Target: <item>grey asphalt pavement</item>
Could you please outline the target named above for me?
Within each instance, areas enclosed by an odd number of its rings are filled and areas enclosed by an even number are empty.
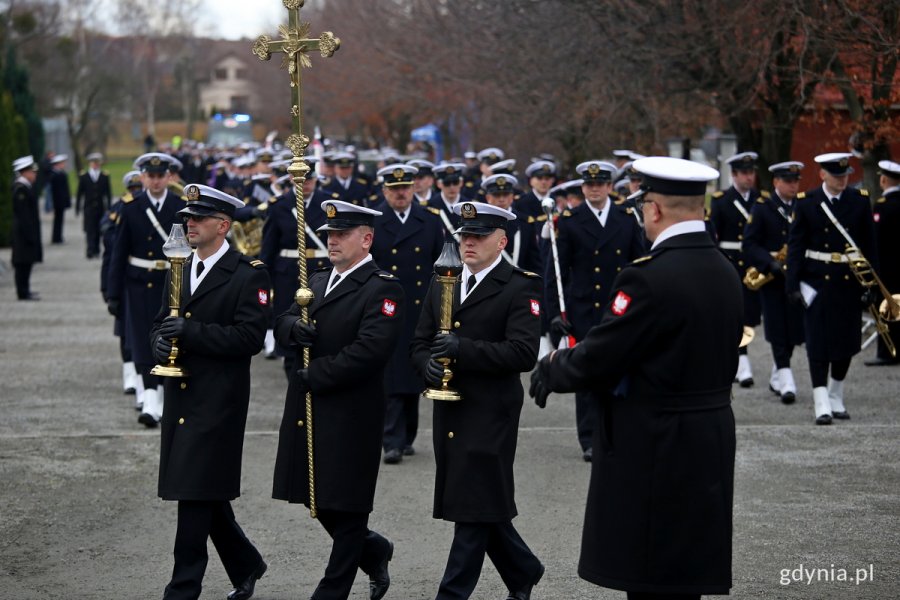
[[[176,506],[156,498],[159,434],[138,424],[132,396],[122,395],[118,344],[99,292],[99,261],[86,261],[80,225],[69,212],[63,246],[45,245],[45,262],[35,268],[32,283],[44,299],[39,302],[16,302],[7,248],[0,253],[0,597],[22,600],[57,598],[159,598],[171,572]],[[785,407],[765,387],[771,359],[760,329],[751,349],[758,384],[749,389],[734,388],[734,406],[738,433],[734,517],[734,598],[900,598],[900,481],[898,397],[900,368],[865,368],[861,361],[874,353],[872,347],[855,359],[844,389],[852,420],[827,427],[815,427],[804,352],[793,361],[800,390],[797,404]],[[571,396],[552,396],[543,412],[525,399],[516,465],[518,509],[517,528],[546,566],[546,575],[533,594],[534,599],[624,599],[623,593],[600,589],[578,579],[576,572],[589,468],[581,459],[574,428],[574,402]],[[243,496],[233,503],[237,518],[270,565],[254,596],[262,600],[308,598],[322,573],[331,541],[304,508],[271,500],[272,473],[286,382],[279,363],[257,356],[252,363],[253,387],[243,463]],[[389,599],[414,600],[433,598],[446,560],[453,525],[430,518],[434,471],[429,401],[423,401],[418,453],[396,466],[382,466],[371,525],[396,544]],[[223,598],[231,588],[212,546],[202,599]],[[505,589],[488,561],[473,599],[504,599]],[[367,598],[367,581],[360,573],[350,598]],[[45,240],[49,239],[49,218],[43,214]]]

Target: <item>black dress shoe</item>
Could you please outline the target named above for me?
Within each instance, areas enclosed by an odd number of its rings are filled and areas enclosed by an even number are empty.
[[[583,460],[586,462],[592,462],[592,448],[588,448],[584,450],[583,455]]]
[[[786,392],[781,395],[781,402],[786,405],[793,404],[796,399],[795,392]]]
[[[398,449],[391,449],[384,452],[384,464],[399,464],[402,460],[402,452]]]
[[[539,572],[532,582],[516,592],[510,592],[506,600],[530,600],[532,588],[541,580],[545,570],[544,565],[540,565]]]
[[[413,446],[409,445],[406,445],[402,450],[402,455],[405,456],[411,456],[415,455],[415,450]]]
[[[832,415],[828,414],[817,416],[814,424],[819,425],[828,425],[832,424]]]
[[[888,366],[900,364],[900,360],[881,358],[876,357],[875,359],[864,361],[864,366]]]
[[[138,422],[144,425],[148,428],[155,428],[160,423],[157,419],[148,413],[141,413],[138,418]]]
[[[390,585],[390,578],[388,570],[388,564],[392,558],[394,549],[394,544],[388,540],[389,548],[382,561],[372,574],[369,575],[370,580],[369,585],[369,596],[370,600],[381,600],[385,595]]]
[[[833,411],[831,416],[835,419],[848,420],[850,419],[850,414],[846,411]]]
[[[747,378],[740,381],[739,383],[740,387],[744,388],[748,388],[753,386],[754,385],[754,381],[752,377],[751,378]]]
[[[249,575],[247,579],[231,591],[226,598],[228,600],[247,600],[253,596],[256,581],[260,579],[265,573],[267,569],[267,565],[263,560],[255,571]]]

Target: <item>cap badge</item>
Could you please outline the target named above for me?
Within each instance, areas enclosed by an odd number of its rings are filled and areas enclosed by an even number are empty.
[[[332,219],[330,218],[335,218],[337,214],[337,210],[335,206],[332,204],[328,204],[326,211],[326,214],[327,218]]]
[[[393,171],[392,175],[395,179],[399,180],[404,178],[405,172],[402,168],[397,168]]]
[[[157,166],[161,164],[161,162],[159,158],[154,156],[150,161],[150,165],[153,166]]]
[[[844,158],[840,160],[839,165],[842,167],[847,167],[849,163],[849,160],[846,158]]]
[[[195,201],[199,200],[200,196],[200,192],[198,187],[194,185],[189,185],[185,190],[185,194],[188,201]]]
[[[455,168],[451,166],[449,167],[447,167],[445,171],[447,175],[453,174],[456,172]]]
[[[796,173],[800,170],[798,166],[796,165],[791,165],[789,168],[789,169],[792,173]]]
[[[477,210],[473,204],[469,203],[464,203],[461,209],[461,215],[463,219],[474,219],[477,215]]]
[[[500,177],[496,182],[497,187],[502,188],[506,187],[507,183],[508,183],[505,177]]]
[[[596,175],[600,172],[600,168],[598,164],[595,163],[588,166],[588,173],[592,175]]]
[[[491,160],[492,161],[496,161],[498,158],[496,154],[494,153],[490,153],[487,158]]]

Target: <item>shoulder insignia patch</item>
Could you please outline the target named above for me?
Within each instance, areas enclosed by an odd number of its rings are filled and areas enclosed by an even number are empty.
[[[358,182],[362,184],[366,184],[368,183],[366,179],[364,178],[359,177],[355,180]]]
[[[396,277],[390,273],[389,273],[382,271],[376,271],[377,275],[382,278],[387,280],[391,280],[396,279]]]
[[[514,272],[515,272],[530,278],[540,278],[540,275],[536,273],[529,271],[516,267],[514,267]]]
[[[723,196],[724,196],[724,191],[720,191],[713,192],[712,197],[715,198],[719,198]]]
[[[340,194],[336,192],[333,192],[332,194],[332,198],[336,199],[340,198]]]
[[[531,224],[535,222],[535,218],[532,216],[528,216],[527,223]]]
[[[430,212],[435,215],[439,216],[441,212],[440,209],[434,207],[426,206],[425,205],[426,210]]]
[[[613,202],[615,205],[620,206],[624,204],[626,200],[622,199],[615,199]],[[612,197],[612,195],[609,196]]]
[[[770,192],[766,190],[762,190],[759,195],[763,198],[769,198],[771,197]]]
[[[607,195],[612,198],[619,198],[619,194],[617,192],[613,191],[612,191]]]
[[[473,182],[469,181],[467,182],[466,182],[465,186],[470,188],[473,187]]]
[[[568,217],[572,216],[572,214],[570,210],[567,209],[562,212],[562,216],[564,217]]]
[[[806,197],[806,192],[800,192],[796,195],[796,199],[802,199]]]
[[[636,265],[645,263],[649,261],[653,258],[653,255],[649,254],[644,256],[643,256],[636,259],[631,262],[632,265]]]
[[[881,204],[886,203],[887,200],[886,197],[882,196],[876,200],[876,204]]]
[[[766,198],[762,197],[759,198],[755,201],[760,204],[765,204],[766,202]]]
[[[547,221],[547,215],[545,214],[543,214],[535,218],[535,221],[539,222],[543,222]]]
[[[869,196],[869,193],[867,189],[862,188],[859,190],[861,195],[867,197]]]
[[[258,259],[253,259],[249,261],[251,265],[257,268],[265,267],[265,263],[262,261]]]
[[[129,193],[121,197],[121,201],[126,204],[131,203],[134,199],[134,197]]]

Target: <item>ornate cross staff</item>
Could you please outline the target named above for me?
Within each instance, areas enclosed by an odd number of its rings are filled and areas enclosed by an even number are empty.
[[[300,11],[306,0],[281,0],[289,12],[288,26],[279,26],[280,40],[274,41],[267,35],[260,36],[253,45],[252,52],[262,61],[270,60],[273,53],[283,53],[282,68],[286,68],[289,74],[292,97],[291,113],[294,131],[285,142],[294,155],[288,170],[294,181],[297,215],[298,264],[298,289],[295,294],[295,302],[301,307],[301,319],[308,324],[308,306],[313,299],[313,293],[308,287],[304,202],[302,190],[306,177],[310,170],[303,158],[310,139],[302,133],[301,67],[312,67],[307,52],[318,50],[323,58],[331,57],[340,47],[340,39],[335,37],[332,32],[323,32],[320,38],[309,39],[310,23],[300,21]],[[313,447],[313,422],[311,394],[307,392],[305,397],[310,513],[314,519],[317,515],[315,493],[314,454]],[[309,348],[303,348],[303,368],[308,367],[310,358]]]

